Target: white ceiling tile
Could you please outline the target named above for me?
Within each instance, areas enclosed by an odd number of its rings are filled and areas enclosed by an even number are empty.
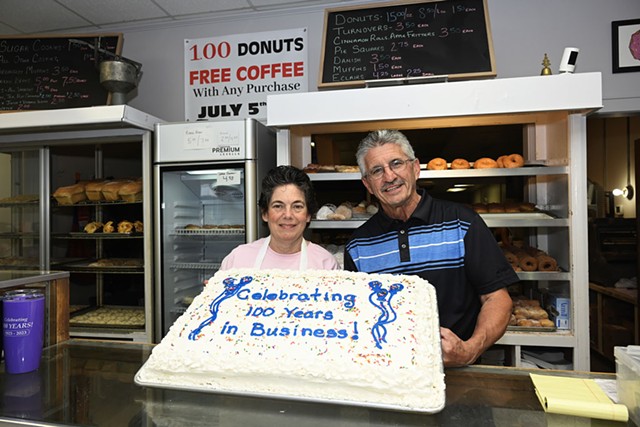
[[[189,15],[200,13],[218,12],[240,10],[250,8],[250,4],[245,0],[177,0],[152,0],[156,3],[170,14],[174,16]]]
[[[5,23],[0,22],[0,34],[8,35],[12,35],[19,34],[19,32],[13,28],[10,27],[10,26],[3,24]]]
[[[2,12],[0,16],[1,21],[23,32],[30,33],[52,31],[60,29],[67,29],[86,26],[88,22],[59,4],[50,0],[2,0]]]
[[[166,17],[167,15],[155,4],[150,0],[108,0],[107,2],[98,0],[57,0],[57,1],[93,23],[98,25],[127,22]]]
[[[74,31],[101,31],[105,26],[132,23],[154,23],[159,25],[169,20],[192,19],[199,16],[206,18],[220,14],[294,9],[298,7],[352,3],[362,3],[363,0],[157,0],[0,0],[0,34],[11,34]]]
[[[253,5],[257,7],[270,6],[276,6],[296,4],[299,6],[302,5],[309,5],[321,3],[325,3],[328,1],[318,0],[249,0]]]

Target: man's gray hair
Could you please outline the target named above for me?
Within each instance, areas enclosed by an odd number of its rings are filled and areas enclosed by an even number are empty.
[[[406,156],[410,159],[415,159],[415,154],[413,148],[405,135],[401,131],[382,129],[380,130],[372,131],[361,141],[357,149],[356,155],[357,163],[363,177],[366,174],[364,158],[371,149],[377,147],[382,146],[389,143],[398,145]]]

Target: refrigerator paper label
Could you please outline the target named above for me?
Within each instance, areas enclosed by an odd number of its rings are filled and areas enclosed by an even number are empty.
[[[218,184],[227,185],[237,185],[241,184],[241,172],[237,170],[235,171],[222,171],[218,173]]]
[[[183,148],[186,150],[199,150],[213,147],[213,137],[212,132],[208,129],[192,129],[186,128],[183,143]]]

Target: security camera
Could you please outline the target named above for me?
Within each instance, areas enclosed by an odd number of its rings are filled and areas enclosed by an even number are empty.
[[[559,69],[559,73],[573,73],[575,69],[576,64],[579,51],[580,48],[570,47],[565,48],[560,64]]]

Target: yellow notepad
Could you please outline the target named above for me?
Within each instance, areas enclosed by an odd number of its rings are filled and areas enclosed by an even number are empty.
[[[535,374],[531,373],[530,376],[534,384],[536,393],[543,407],[545,412],[619,421],[628,421],[628,412],[626,406],[614,403],[593,379],[589,379]]]

